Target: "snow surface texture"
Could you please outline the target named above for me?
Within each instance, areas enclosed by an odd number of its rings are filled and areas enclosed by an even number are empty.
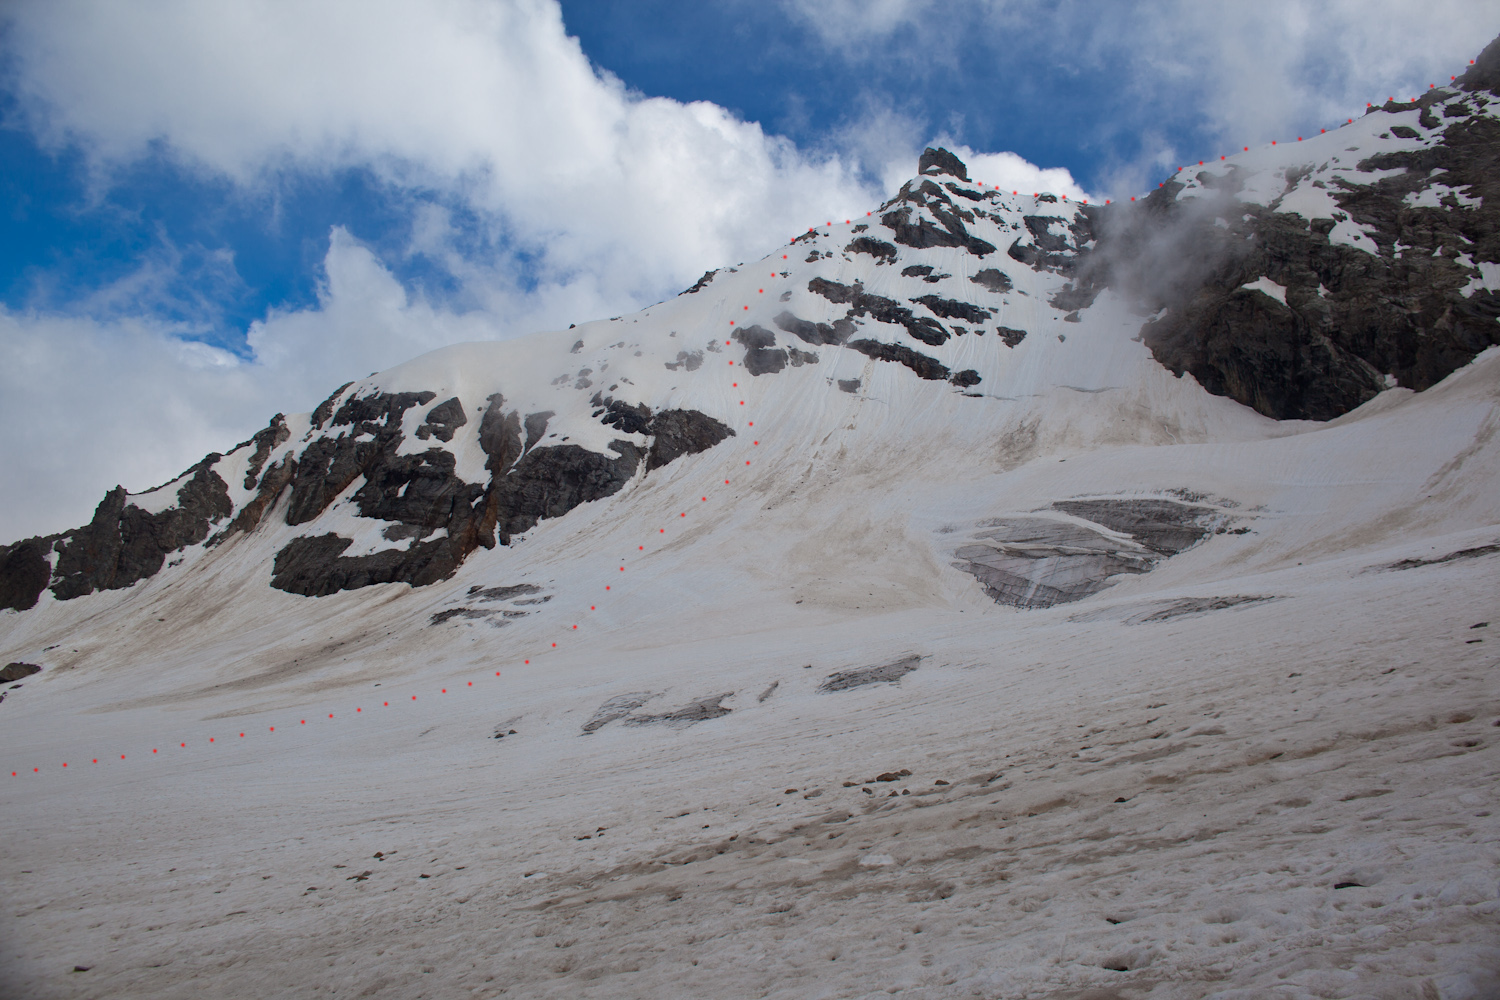
[[[0,656],[43,666],[0,704],[0,864],[5,872],[0,981],[15,996],[881,996],[1490,998],[1500,992],[1496,761],[1500,715],[1492,621],[1500,628],[1500,350],[1493,347],[1425,393],[1395,388],[1331,422],[1274,421],[1165,371],[1135,336],[1142,319],[1108,290],[1078,315],[1052,305],[1065,277],[1018,263],[1011,244],[1059,254],[1083,239],[1074,207],[988,190],[964,245],[897,246],[875,215],[829,226],[642,313],[514,342],[449,348],[345,387],[334,405],[381,394],[432,393],[398,420],[405,455],[444,451],[465,484],[484,480],[483,415],[495,392],[519,418],[551,411],[537,441],[617,455],[616,440],[651,449],[654,435],[600,422],[601,399],[705,414],[736,432],[709,448],[633,474],[622,488],[470,554],[440,583],[371,585],[312,598],[271,588],[274,556],[296,538],[338,533],[360,553],[422,544],[357,511],[358,477],[303,524],[287,524],[285,492],[252,529],[191,546],[134,586],[39,605],[0,619]],[[237,517],[250,502],[248,445],[217,463]],[[294,416],[260,470],[335,432]],[[885,321],[875,295],[910,311],[910,326]],[[151,515],[172,507],[153,492],[129,501]],[[432,415],[453,397],[467,420]],[[939,170],[922,181],[976,189]]]

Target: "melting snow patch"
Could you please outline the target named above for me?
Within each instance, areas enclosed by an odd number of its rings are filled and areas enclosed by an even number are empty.
[[[1488,262],[1477,262],[1471,265],[1479,271],[1478,277],[1471,279],[1461,293],[1466,297],[1472,297],[1474,293],[1483,290],[1500,290],[1500,264]]]
[[[1286,301],[1285,295],[1286,291],[1286,286],[1278,284],[1266,277],[1262,277],[1253,282],[1246,283],[1242,288],[1261,292],[1285,305]]]

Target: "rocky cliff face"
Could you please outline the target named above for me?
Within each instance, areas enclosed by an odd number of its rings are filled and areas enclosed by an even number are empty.
[[[1210,392],[1230,397],[1273,418],[1326,420],[1350,411],[1392,384],[1425,390],[1500,340],[1500,299],[1491,268],[1500,267],[1500,121],[1493,115],[1500,52],[1493,43],[1455,90],[1430,90],[1414,103],[1391,103],[1368,112],[1373,142],[1326,149],[1291,143],[1269,187],[1265,176],[1232,161],[1183,170],[1137,206],[1113,206],[1092,215],[1102,239],[1071,264],[1080,277],[1074,298],[1080,305],[1108,286],[1132,295],[1143,313],[1155,314],[1140,333],[1158,361],[1177,375],[1189,373]]]
[[[227,456],[211,454],[173,484],[134,498],[120,486],[105,497],[89,525],[59,535],[28,539],[0,549],[0,598],[10,610],[28,610],[47,589],[60,601],[127,586],[158,573],[169,555],[202,542],[215,547],[239,534],[254,533],[273,508],[285,526],[309,525],[338,507],[376,529],[382,543],[371,552],[350,553],[356,531],[326,531],[294,537],[275,552],[271,586],[311,597],[382,583],[429,584],[449,576],[475,548],[506,544],[544,519],[559,517],[581,504],[615,494],[641,470],[650,471],[719,443],[734,432],[698,411],[635,409],[628,431],[644,442],[616,438],[604,454],[574,445],[538,446],[550,413],[519,414],[496,392],[483,406],[477,442],[486,456],[484,481],[468,482],[457,471],[458,455],[442,447],[468,422],[461,399],[453,396],[431,407],[433,392],[350,392],[351,382],[314,410],[302,440],[292,444],[285,416],[278,414],[266,429],[230,453],[246,463],[238,506],[217,469]],[[408,411],[418,414],[415,430],[407,435]],[[603,421],[619,423],[617,405]]]
[[[1022,456],[1042,417],[1008,416],[1007,405],[1051,391],[1105,392],[1037,372],[1085,370],[1089,362],[1060,361],[1071,332],[1110,326],[1110,337],[1135,334],[1165,369],[1275,419],[1338,417],[1393,385],[1427,389],[1500,338],[1500,51],[1493,43],[1456,87],[1381,108],[1332,132],[1185,169],[1141,201],[1099,206],[985,186],[950,151],[927,149],[915,177],[866,218],[813,229],[756,265],[710,271],[677,299],[639,314],[544,338],[478,366],[466,357],[452,375],[413,365],[342,387],[308,415],[277,417],[228,455],[210,455],[169,485],[141,494],[110,491],[87,526],[0,547],[0,607],[26,611],[48,593],[57,601],[132,586],[196,545],[211,550],[249,538],[265,546],[271,587],[310,598],[381,583],[429,584],[449,577],[476,549],[515,545],[540,523],[613,496],[683,457],[713,450],[738,433],[743,383],[796,385],[786,400],[835,391],[863,398],[875,383],[902,385],[908,400],[964,396],[979,449],[990,425]],[[959,560],[1002,600],[1028,606],[1092,592],[1093,582],[1048,590],[1026,566],[1057,525],[1026,522],[976,537]],[[1121,572],[1144,572],[1163,552],[1102,535],[1086,559]]]

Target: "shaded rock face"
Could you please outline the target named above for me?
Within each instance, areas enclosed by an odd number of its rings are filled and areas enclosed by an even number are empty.
[[[0,683],[12,683],[34,675],[40,672],[42,668],[38,665],[17,661],[6,664],[0,671]]]
[[[1147,573],[1162,559],[1193,546],[1210,532],[1217,512],[1210,508],[1164,500],[1101,499],[1057,502],[1054,509],[1132,537],[1122,540],[1089,526],[1044,516],[1018,516],[989,520],[967,543],[955,549],[953,566],[974,576],[996,602],[1023,609],[1043,608],[1079,600],[1105,589],[1119,573]]]
[[[343,554],[353,542],[334,534],[306,536],[289,543],[276,557],[272,586],[294,593],[319,596],[378,583],[404,582],[417,587],[450,576],[475,548],[508,544],[544,519],[560,517],[581,504],[615,495],[634,477],[645,459],[647,472],[682,456],[709,448],[734,432],[698,411],[671,410],[653,415],[648,406],[595,397],[600,422],[629,435],[655,435],[646,449],[620,437],[603,454],[574,445],[539,446],[552,412],[519,415],[498,393],[488,398],[478,434],[491,478],[488,484],[466,483],[456,475],[454,454],[436,448],[414,455],[399,455],[401,414],[411,405],[425,405],[433,394],[375,394],[348,405],[333,417],[333,427],[347,422],[366,441],[343,437],[312,451],[325,482],[307,489],[324,506],[298,505],[295,483],[287,517],[313,518],[359,474],[366,481],[352,496],[361,516],[395,523],[385,530],[387,540],[411,540],[407,546],[352,556]],[[460,426],[461,403],[449,401],[428,412],[424,425]]]
[[[320,596],[379,583],[403,582],[418,586],[448,577],[476,546],[493,546],[494,515],[483,485],[467,483],[455,475],[456,456],[436,446],[414,455],[397,455],[404,438],[401,427],[406,409],[433,401],[433,392],[379,393],[349,399],[331,417],[330,428],[348,428],[336,437],[316,437],[297,458],[287,457],[287,471],[270,470],[262,482],[264,494],[280,495],[276,483],[284,479],[291,485],[285,521],[293,526],[316,519],[360,477],[365,481],[349,498],[362,517],[391,523],[382,532],[387,541],[407,541],[406,546],[351,556],[343,555],[353,541],[331,533],[295,538],[278,552],[273,563],[272,587],[305,596]],[[493,396],[481,422],[481,445],[487,441],[512,460],[520,453],[518,417],[502,413],[503,399]],[[454,431],[468,422],[461,402],[455,397],[428,410],[416,436],[451,441]]]
[[[901,326],[915,339],[932,346],[940,345],[950,338],[950,332],[930,317],[920,317],[894,300],[864,292],[862,283],[856,282],[852,287],[818,277],[811,280],[808,285],[809,291],[827,298],[830,302],[850,305],[845,319],[851,322],[854,318],[868,316],[880,322]]]
[[[966,166],[948,150],[929,148],[922,154],[918,179],[907,182],[893,199],[882,206],[881,225],[893,232],[894,243],[918,249],[934,247],[960,247],[980,258],[996,251],[995,246],[969,233],[965,224],[975,222],[975,213],[953,201],[950,191],[972,200],[983,199],[979,192],[966,192],[954,184],[941,185],[929,177],[945,175],[968,181]]]
[[[347,385],[317,407],[301,450],[282,448],[291,435],[281,414],[240,448],[250,449],[244,487],[256,492],[236,510],[226,485],[213,468],[223,456],[214,453],[186,473],[173,505],[153,513],[135,505],[122,487],[105,496],[89,525],[71,532],[0,546],[0,606],[20,611],[34,607],[48,586],[59,600],[128,586],[161,570],[168,554],[199,543],[217,545],[256,529],[273,508],[287,525],[311,524],[338,502],[379,527],[378,537],[390,545],[351,553],[354,540],[323,530],[292,539],[273,558],[271,586],[296,595],[320,596],[379,583],[428,584],[450,576],[476,548],[508,543],[543,519],[561,516],[579,505],[617,493],[643,466],[648,471],[713,446],[734,433],[727,426],[695,410],[652,411],[644,405],[596,398],[598,419],[622,434],[603,455],[571,444],[541,446],[552,411],[522,415],[496,393],[487,400],[476,431],[489,481],[470,483],[458,475],[456,453],[440,447],[470,422],[461,399],[453,396],[423,411],[412,436],[432,445],[412,454],[402,426],[409,410],[434,403],[434,392],[373,393],[346,397]],[[796,365],[813,356],[794,351],[786,356]],[[646,445],[625,437],[647,435]]]
[[[467,424],[467,417],[460,401],[457,397],[453,397],[427,411],[424,423],[417,428],[416,435],[419,439],[426,440],[433,437],[445,442],[451,441],[457,429]]]
[[[1013,287],[1011,279],[1000,270],[993,268],[986,268],[978,271],[971,275],[969,280],[973,283],[980,285],[989,291],[996,293],[1002,293],[1010,291]]]
[[[998,326],[996,331],[1007,346],[1013,348],[1020,344],[1027,335],[1026,331],[1002,326]]]
[[[784,369],[789,361],[786,350],[775,349],[776,342],[774,333],[756,324],[749,327],[739,328],[733,335],[733,339],[748,347],[742,363],[752,376],[775,373]]]
[[[866,339],[850,341],[847,346],[873,359],[899,363],[909,368],[921,378],[929,380],[951,380],[955,385],[966,386],[978,384],[981,379],[975,370],[966,370],[950,377],[950,370],[934,358],[899,344],[892,344]]]
[[[255,449],[249,459],[243,483],[243,489],[253,489],[271,453],[289,438],[290,432],[285,423],[284,414],[277,413],[266,428],[260,431],[248,441],[236,447],[233,451],[252,443]]]
[[[49,560],[53,538],[26,539],[0,548],[0,609],[23,611],[35,606],[51,579],[51,564]]]
[[[1072,265],[1077,284],[1053,302],[1061,308],[1084,308],[1107,285],[1132,296],[1143,313],[1166,312],[1142,326],[1141,337],[1161,364],[1179,376],[1190,373],[1203,387],[1277,419],[1331,420],[1373,398],[1392,376],[1398,384],[1419,391],[1430,387],[1500,340],[1500,294],[1469,284],[1480,275],[1477,263],[1500,263],[1500,121],[1473,112],[1478,98],[1432,90],[1410,104],[1390,104],[1374,112],[1418,110],[1425,135],[1439,140],[1428,148],[1371,155],[1347,172],[1319,180],[1316,164],[1286,173],[1287,192],[1302,184],[1323,188],[1339,207],[1333,218],[1307,219],[1292,213],[1233,200],[1239,179],[1201,172],[1199,190],[1184,198],[1185,185],[1173,180],[1135,206],[1113,206],[1095,215],[1101,236],[1086,258]],[[1358,225],[1377,249],[1373,253],[1332,240],[1332,231],[1346,220]],[[1263,277],[1286,289],[1278,298],[1244,286]],[[1490,80],[1478,63],[1475,80]]]
[[[57,537],[51,548],[58,555],[49,580],[54,597],[64,600],[103,590],[122,589],[159,572],[168,554],[206,540],[212,525],[234,513],[226,483],[211,468],[222,456],[214,452],[189,470],[193,475],[177,490],[177,505],[154,514],[132,504],[123,486],[105,495],[89,525]]]
[[[694,285],[679,294],[679,295],[696,294],[708,285],[718,273],[717,269],[705,272]],[[582,341],[578,342],[581,346]]]
[[[631,442],[617,439],[611,443],[612,456],[568,444],[533,449],[494,484],[490,496],[496,508],[500,544],[509,545],[513,536],[529,530],[544,518],[559,517],[583,503],[608,497],[619,491],[634,475],[642,459],[642,450]]]
[[[965,164],[955,155],[946,149],[927,147],[919,157],[918,174],[935,175],[947,174],[966,182],[970,180]]]
[[[1023,217],[1026,234],[1016,239],[1007,250],[1007,256],[1037,271],[1048,271],[1066,275],[1073,275],[1080,262],[1080,257],[1088,254],[1096,240],[1095,225],[1099,210],[1089,206],[1076,206],[1072,218],[1033,215]]]
[[[50,585],[56,598],[64,600],[102,590],[122,589],[159,571],[169,553],[205,540],[212,525],[233,511],[225,482],[210,468],[221,456],[212,454],[188,471],[194,475],[178,489],[178,506],[154,514],[133,505],[124,487],[117,487],[100,502],[89,525],[60,534],[26,539],[0,548],[0,607],[20,611],[33,608]]]
[[[853,334],[856,328],[852,321],[845,319],[838,320],[831,324],[813,322],[800,319],[788,311],[783,311],[772,319],[777,327],[798,337],[808,344],[840,344]]]
[[[659,412],[651,421],[650,432],[654,437],[647,459],[646,469],[648,473],[669,463],[680,457],[708,450],[729,437],[735,436],[735,432],[726,425],[696,410],[673,409]]]
[[[868,237],[858,237],[845,247],[845,252],[868,254],[875,257],[881,263],[889,263],[894,262],[898,255],[897,248],[890,243]]]

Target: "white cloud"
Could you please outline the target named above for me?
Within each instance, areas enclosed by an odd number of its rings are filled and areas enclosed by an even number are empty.
[[[191,164],[253,186],[275,170],[371,165],[388,181],[457,192],[471,208],[495,214],[511,238],[541,254],[544,273],[606,273],[615,297],[659,294],[705,264],[764,252],[828,211],[847,214],[882,194],[859,183],[854,165],[833,157],[818,162],[714,105],[632,96],[617,79],[596,72],[563,26],[556,2],[455,0],[423,4],[378,0],[220,4],[168,0],[147,5],[71,2],[31,3],[15,10],[12,42],[21,94],[35,126],[54,141],[80,140],[102,165],[129,162],[157,140]]]
[[[1093,197],[1080,186],[1066,168],[1040,168],[1014,153],[979,153],[959,144],[950,143],[946,146],[965,162],[970,178],[990,187],[1021,192],[1025,194],[1048,192],[1078,200],[1088,200]]]

